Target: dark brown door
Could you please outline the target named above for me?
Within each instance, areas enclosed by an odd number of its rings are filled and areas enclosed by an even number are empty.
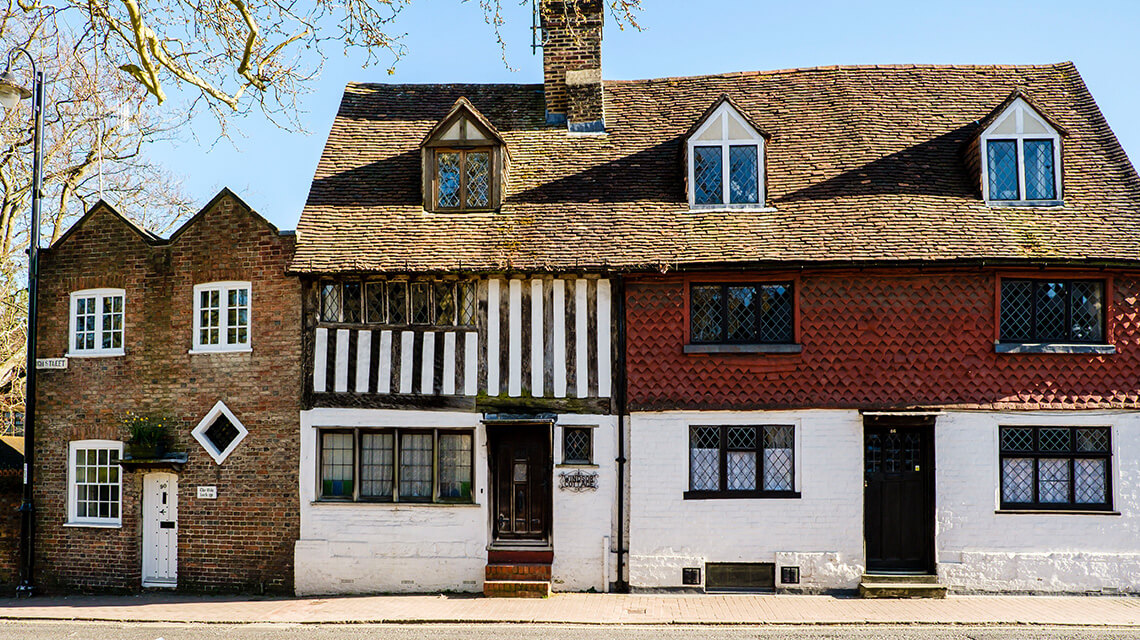
[[[933,543],[934,537],[932,428],[928,426],[885,426],[865,425],[865,536],[868,570],[933,571]]]
[[[494,486],[494,537],[496,541],[548,541],[552,498],[551,481],[550,426],[544,424],[527,426],[489,427],[491,467]]]

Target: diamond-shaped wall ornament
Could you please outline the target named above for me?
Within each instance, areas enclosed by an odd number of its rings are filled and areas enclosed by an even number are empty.
[[[219,400],[200,422],[191,434],[214,460],[218,465],[222,464],[248,434],[248,430],[244,426],[225,405]]]

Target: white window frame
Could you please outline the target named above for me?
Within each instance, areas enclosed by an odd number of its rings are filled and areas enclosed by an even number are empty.
[[[193,289],[193,337],[193,347],[188,353],[247,352],[252,351],[252,310],[253,304],[251,283],[247,281],[221,281],[195,285]],[[242,343],[228,343],[228,316],[227,295],[229,291],[243,289],[247,290],[247,328],[246,341]],[[207,291],[219,291],[219,345],[202,344],[200,340],[201,318],[201,293]]]
[[[123,454],[123,443],[120,441],[94,440],[69,441],[68,452],[68,469],[67,473],[68,481],[67,526],[93,527],[100,528],[117,528],[122,526],[123,500],[122,485],[123,471],[121,467],[119,471],[117,485],[119,492],[119,502],[118,517],[111,518],[87,517],[80,518],[76,515],[78,511],[77,504],[78,491],[77,480],[75,476],[77,450],[102,449],[117,451],[121,461]]]
[[[112,357],[125,355],[126,331],[126,298],[124,289],[108,288],[100,288],[75,291],[70,293],[69,316],[69,325],[67,357]],[[122,345],[118,348],[101,348],[102,338],[104,331],[102,306],[105,299],[116,297],[122,297],[123,333]],[[75,342],[78,299],[96,297],[95,329],[96,339],[96,347],[92,349],[80,349],[76,347]]]
[[[688,205],[690,209],[708,210],[731,209],[766,209],[765,152],[765,141],[762,135],[727,102],[719,106],[687,140]],[[755,145],[757,149],[757,203],[731,203],[730,167],[729,156],[731,146]],[[696,204],[695,199],[695,147],[714,147],[721,146],[722,160],[722,204]],[[729,118],[733,119],[737,124],[753,134],[752,138],[740,139],[729,138],[728,127]],[[721,135],[719,140],[697,140],[719,120],[721,121]],[[721,119],[723,113],[726,117]]]
[[[226,406],[223,402],[219,400],[193,430],[191,434],[218,465],[222,464],[226,459],[248,435],[248,430]],[[224,415],[239,432],[232,442],[223,450],[217,449],[206,433],[218,417]]]
[[[1063,203],[1063,192],[1061,162],[1061,137],[1057,130],[1022,98],[1017,98],[994,121],[980,136],[980,160],[982,193],[986,204],[992,206],[1022,205],[1055,206]],[[1047,199],[1027,199],[1026,188],[1024,154],[1024,145],[1027,140],[1052,140],[1055,198]],[[1014,141],[1017,160],[1018,200],[1005,200],[991,199],[989,186],[988,145],[991,138],[995,141]],[[1011,115],[1015,118],[1015,133],[997,133],[993,131]],[[1037,122],[1048,131],[1044,133],[1025,133],[1024,126],[1027,117]]]

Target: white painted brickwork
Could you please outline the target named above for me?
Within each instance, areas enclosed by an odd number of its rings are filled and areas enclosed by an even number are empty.
[[[681,587],[682,567],[703,567],[705,562],[778,562],[777,554],[794,553],[794,563],[801,567],[801,586],[808,589],[855,588],[863,569],[862,510],[862,422],[858,412],[817,410],[792,412],[686,412],[636,413],[631,416],[631,477],[630,584],[636,589]],[[795,424],[796,430],[796,484],[802,495],[801,499],[737,499],[685,500],[681,497],[688,488],[689,425],[723,425]]]
[[[481,591],[490,532],[490,514],[486,432],[477,413],[392,410],[316,409],[301,412],[300,500],[301,530],[295,549],[295,579],[297,595],[392,592]],[[475,505],[420,505],[315,503],[317,482],[317,427],[409,427],[462,428],[475,429]],[[575,493],[558,491],[558,473],[574,469],[554,467],[553,537],[556,560],[552,570],[555,591],[603,590],[605,566],[614,571],[614,558],[603,555],[603,540],[611,535],[616,478],[615,464],[616,420],[610,416],[561,415],[555,425],[555,462],[561,462],[561,425],[594,426],[595,469],[580,469],[600,474],[596,492]]]

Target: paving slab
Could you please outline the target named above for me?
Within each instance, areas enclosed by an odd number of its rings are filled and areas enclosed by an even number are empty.
[[[134,596],[79,596],[0,599],[0,619],[41,620],[80,620],[215,623],[547,623],[626,625],[699,624],[741,625],[919,624],[924,625],[1060,625],[1122,627],[1140,627],[1140,596],[951,596],[943,600],[870,600],[840,596],[739,594],[725,595],[556,594],[546,599],[511,599],[461,595],[399,595],[314,598],[261,598],[164,594],[145,594]]]

